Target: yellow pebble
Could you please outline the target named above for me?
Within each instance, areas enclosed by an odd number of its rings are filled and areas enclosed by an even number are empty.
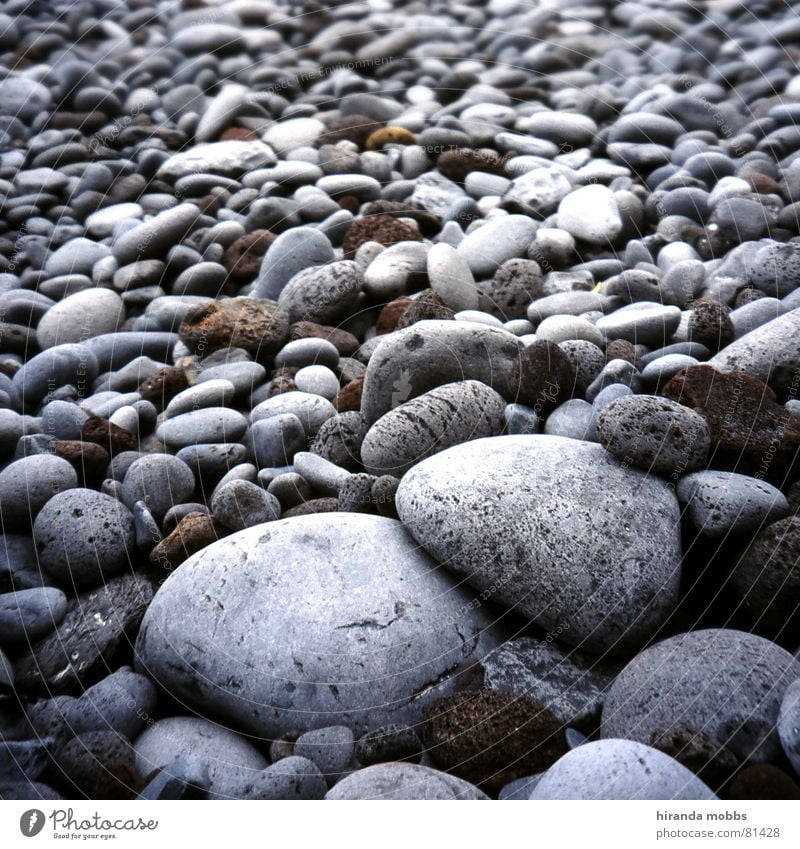
[[[408,130],[404,128],[395,126],[389,126],[375,131],[371,133],[367,140],[365,145],[367,150],[378,150],[389,144],[394,144],[407,145],[416,143],[416,136]]]

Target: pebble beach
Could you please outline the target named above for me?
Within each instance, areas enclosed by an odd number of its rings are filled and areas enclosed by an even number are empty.
[[[487,0],[209,0],[0,2],[0,800],[64,800],[800,800],[800,3],[768,0]]]

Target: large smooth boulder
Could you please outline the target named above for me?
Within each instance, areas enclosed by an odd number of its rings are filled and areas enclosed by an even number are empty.
[[[456,446],[419,463],[403,477],[395,501],[401,521],[428,552],[488,597],[528,616],[545,629],[558,632],[559,639],[591,651],[628,650],[652,636],[671,614],[678,597],[681,552],[678,502],[670,487],[662,480],[621,464],[599,445],[556,436],[522,435],[482,439]]]
[[[774,760],[780,756],[780,742],[776,728],[782,699],[789,684],[800,676],[800,663],[780,646],[754,634],[728,629],[708,629],[674,636],[648,648],[632,660],[618,676],[607,694],[603,710],[601,735],[606,738],[625,738],[648,744],[670,729],[678,728],[687,733],[701,732],[717,748],[725,747],[740,760],[756,763]]]
[[[185,562],[160,588],[143,621],[136,648],[138,669],[150,675],[172,695],[200,712],[221,716],[250,731],[273,738],[292,730],[345,724],[358,734],[388,724],[417,723],[430,700],[453,688],[450,679],[467,660],[480,659],[497,644],[486,609],[425,554],[396,520],[361,514],[332,513],[308,515],[252,527],[209,546]]]

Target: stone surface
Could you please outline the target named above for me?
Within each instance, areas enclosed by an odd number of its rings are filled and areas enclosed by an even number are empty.
[[[546,630],[562,627],[562,639],[592,651],[623,650],[652,635],[670,614],[677,598],[680,550],[677,501],[665,482],[620,465],[599,446],[558,437],[533,435],[490,438],[451,448],[417,465],[401,482],[395,502],[403,524],[430,553],[477,588],[537,622]]]
[[[778,645],[753,634],[727,629],[708,629],[678,635],[651,646],[634,658],[619,675],[610,689],[603,709],[602,734],[603,738],[622,737],[648,744],[658,730],[678,717],[690,728],[702,730],[716,747],[725,746],[742,761],[757,763],[774,760],[781,750],[776,727],[781,700],[788,685],[800,675],[800,663]]]
[[[327,800],[479,800],[490,798],[479,789],[465,781],[449,774],[424,766],[402,763],[377,764],[357,771],[341,781],[325,795]]]
[[[273,301],[242,297],[213,302],[196,308],[187,313],[180,326],[179,335],[182,342],[194,353],[205,356],[217,350],[231,347],[242,348],[255,357],[272,354],[278,351],[289,338],[289,317]]]
[[[614,401],[602,409],[597,418],[598,439],[605,449],[620,460],[642,469],[676,479],[679,475],[702,467],[708,458],[711,442],[709,427],[704,418],[688,408],[668,399],[642,395],[628,395]]]
[[[448,676],[469,656],[481,657],[494,646],[493,632],[483,612],[469,610],[470,593],[455,586],[392,520],[358,514],[333,514],[298,517],[248,529],[207,547],[167,579],[148,610],[137,640],[137,664],[170,692],[200,710],[211,710],[258,734],[278,735],[296,728],[298,711],[305,712],[307,729],[345,722],[355,731],[395,722],[415,722],[440,685],[446,692]],[[386,556],[375,561],[376,548]]]
[[[684,766],[658,750],[629,740],[607,739],[588,743],[572,750],[562,758],[543,776],[530,795],[531,800],[685,800],[708,801],[718,798],[706,785]]]
[[[4,527],[19,530],[31,525],[40,511],[52,497],[62,491],[76,487],[78,482],[77,475],[72,466],[62,458],[49,455],[38,455],[21,458],[6,466],[0,473],[0,512]]]
[[[388,474],[400,477],[418,462],[453,445],[479,438],[498,435],[502,432],[505,401],[497,392],[479,381],[470,380],[441,386],[402,404],[377,420],[367,432],[361,447],[361,458],[367,471],[375,475]]]
[[[119,573],[130,566],[135,537],[134,518],[130,510],[117,500],[101,493],[86,489],[68,489],[51,498],[36,518],[33,530],[39,563],[57,582],[67,587],[93,585]]]

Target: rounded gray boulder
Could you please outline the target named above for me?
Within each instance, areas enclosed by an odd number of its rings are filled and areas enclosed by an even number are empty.
[[[393,762],[376,765],[359,770],[336,784],[326,795],[326,800],[484,800],[489,798],[479,788],[455,776],[424,766],[400,762]]]
[[[497,644],[487,613],[418,547],[397,521],[363,514],[328,513],[296,517],[250,528],[216,542],[189,559],[165,581],[145,615],[136,646],[137,665],[174,696],[202,713],[209,711],[255,733],[275,737],[299,727],[309,729],[344,724],[358,733],[391,723],[412,724],[419,721],[429,700],[452,688],[448,680],[466,660],[480,659]]]
[[[727,748],[743,762],[769,762],[780,755],[780,743],[776,728],[782,699],[789,684],[800,676],[800,663],[780,646],[754,634],[728,629],[709,629],[674,636],[650,647],[635,657],[618,676],[607,694],[602,717],[601,736],[605,738],[625,738],[648,744],[677,723],[685,729],[700,731],[714,746]]]
[[[634,648],[654,634],[672,613],[678,597],[681,552],[678,502],[666,482],[620,464],[599,445],[556,436],[520,435],[477,440],[446,450],[418,464],[402,478],[395,501],[401,521],[428,552],[487,596],[530,618],[547,630],[558,630],[559,639],[594,652]]]

